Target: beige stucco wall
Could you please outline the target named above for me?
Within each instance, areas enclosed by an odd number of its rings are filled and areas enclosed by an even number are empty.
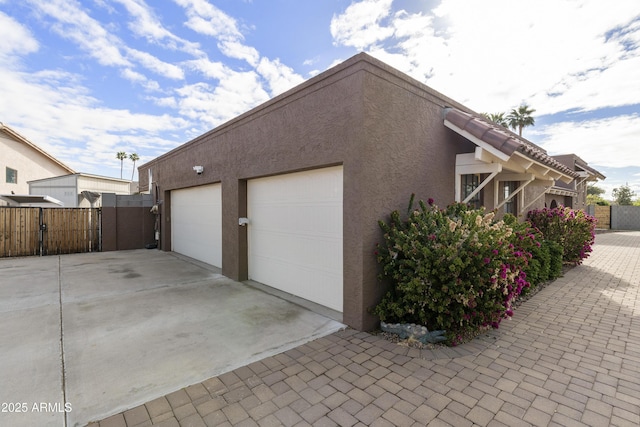
[[[546,194],[545,199],[546,207],[551,208],[560,206],[560,205],[573,208],[572,203],[573,205],[574,198],[570,196],[566,196],[554,194]]]
[[[29,194],[29,190],[28,181],[61,175],[69,173],[69,171],[29,146],[12,138],[0,130],[0,152],[3,154],[0,157],[0,194],[10,194],[12,190],[16,194]],[[18,171],[18,180],[17,184],[6,183],[6,168],[8,167]]]
[[[84,191],[90,191],[100,193],[111,193],[119,195],[126,195],[131,194],[130,190],[131,182],[126,180],[87,174],[81,174],[77,173],[43,179],[29,182],[29,191],[24,194],[46,195],[54,198],[64,203],[64,207],[92,207],[90,202],[80,194]],[[100,197],[95,203],[93,207],[98,207],[102,206],[102,201]]]
[[[86,199],[79,195],[84,191],[90,191],[100,193],[112,193],[118,195],[127,195],[131,194],[131,182],[126,180],[118,180],[105,177],[90,175],[80,174],[77,179],[78,193],[78,207],[91,207],[91,203]],[[102,197],[95,202],[94,207],[98,207],[102,206]]]

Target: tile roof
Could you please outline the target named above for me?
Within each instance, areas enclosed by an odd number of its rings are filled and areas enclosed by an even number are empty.
[[[444,113],[444,119],[451,123],[456,127],[469,133],[480,140],[509,156],[513,155],[516,151],[521,153],[527,157],[574,178],[578,176],[576,172],[549,156],[543,149],[511,132],[505,128],[487,120],[487,119],[464,112],[454,108],[445,108]]]

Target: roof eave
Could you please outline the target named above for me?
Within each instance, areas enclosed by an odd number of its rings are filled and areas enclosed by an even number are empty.
[[[17,132],[10,127],[0,122],[0,130],[8,135],[15,140],[28,146],[39,153],[66,170],[70,173],[75,173],[75,171],[71,168],[39,147]]]
[[[546,154],[544,150],[515,135],[481,118],[454,108],[445,108],[443,114],[444,125],[472,142],[477,146],[488,152],[508,167],[508,162],[514,161],[511,166],[529,172],[534,172],[538,179],[547,181],[551,179],[559,179],[568,184],[577,177],[576,173]],[[521,159],[525,159],[524,166]]]

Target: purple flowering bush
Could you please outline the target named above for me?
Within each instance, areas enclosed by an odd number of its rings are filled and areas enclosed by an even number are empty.
[[[551,209],[546,208],[530,211],[527,216],[527,220],[535,227],[540,230],[545,239],[556,243],[563,248],[562,258],[563,262],[577,265],[590,255],[595,238],[596,219],[580,210],[574,210],[565,206],[561,206]]]
[[[560,276],[562,272],[562,255],[563,249],[559,244],[550,240],[545,240],[541,231],[527,222],[520,223],[515,216],[507,214],[503,219],[507,225],[513,228],[513,235],[512,242],[517,249],[528,254],[529,260],[525,268],[525,272],[528,280],[531,286],[523,289],[522,296],[526,295],[533,288],[540,284],[556,278]]]
[[[501,220],[496,222],[493,212],[487,213],[483,210],[474,210],[462,204],[454,204],[440,210],[430,198],[428,203],[419,202],[419,209],[412,210],[411,202],[407,219],[402,219],[398,211],[392,212],[388,223],[383,221],[378,222],[384,233],[384,242],[377,245],[377,258],[382,267],[381,278],[391,281],[391,288],[373,311],[386,323],[414,323],[424,325],[430,330],[445,330],[450,344],[456,344],[469,334],[491,327],[498,327],[501,320],[512,315],[512,304],[522,291],[529,286],[525,271],[532,254],[513,245],[513,229]]]

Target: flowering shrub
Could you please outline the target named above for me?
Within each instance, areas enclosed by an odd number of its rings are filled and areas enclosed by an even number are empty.
[[[393,323],[415,323],[427,326],[431,330],[446,330],[450,343],[455,344],[468,332],[473,332],[492,326],[497,328],[501,320],[512,315],[512,302],[529,285],[524,270],[532,255],[517,248],[512,243],[513,229],[502,221],[495,221],[493,213],[486,213],[482,210],[473,210],[462,204],[454,204],[444,209],[438,209],[430,198],[428,203],[419,202],[420,208],[410,212],[406,220],[401,219],[399,211],[392,212],[389,223],[379,222],[384,234],[384,243],[377,245],[376,257],[382,266],[381,278],[391,279],[392,287],[374,311],[383,321]]]
[[[532,226],[530,222],[519,223],[515,216],[507,214],[503,219],[506,224],[513,228],[513,243],[516,248],[521,251],[531,255],[529,261],[524,270],[531,287],[523,289],[523,296],[533,287],[547,281],[559,277],[562,271],[562,248],[559,244],[545,239],[540,230]]]
[[[528,221],[535,227],[541,231],[545,239],[554,242],[563,248],[562,259],[565,263],[581,264],[583,259],[587,258],[592,250],[592,246],[594,242],[596,221],[594,217],[586,214],[582,211],[561,206],[556,208],[550,209],[546,208],[539,210],[530,211],[527,216]]]

